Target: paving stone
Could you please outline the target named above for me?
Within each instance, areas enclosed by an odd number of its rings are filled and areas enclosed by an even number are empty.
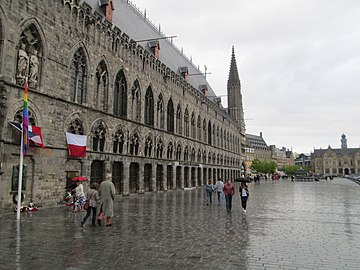
[[[83,214],[73,214],[66,206],[55,208],[44,208],[32,213],[22,213],[20,222],[15,221],[16,213],[3,213],[0,217],[0,253],[2,257],[0,269],[172,269],[345,269],[358,269],[360,264],[360,218],[357,207],[360,203],[359,186],[348,180],[339,178],[332,181],[301,183],[284,180],[250,184],[250,196],[247,214],[241,212],[239,194],[234,197],[234,209],[228,214],[224,205],[220,207],[216,205],[205,206],[205,189],[177,190],[116,198],[113,222],[113,227],[91,227],[89,219],[84,229],[79,228]]]

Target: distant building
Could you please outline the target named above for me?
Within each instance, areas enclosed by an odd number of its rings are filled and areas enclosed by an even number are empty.
[[[310,169],[311,165],[311,155],[307,155],[302,153],[303,154],[301,154],[296,158],[295,159],[295,165],[298,165],[304,168],[305,167],[309,167]]]
[[[321,174],[334,176],[336,175],[341,176],[353,174],[360,174],[360,148],[347,148],[347,144],[346,135],[342,133],[341,140],[341,149],[334,149],[330,146],[326,149],[315,149],[311,156],[311,167],[313,171],[317,174]]]
[[[294,165],[294,159],[292,151],[287,149],[284,147],[280,148],[282,149],[276,147],[275,145],[270,145],[271,153],[271,159],[276,162],[278,168],[282,168],[284,166]]]
[[[256,159],[263,160],[270,160],[271,158],[271,150],[266,143],[263,137],[262,136],[262,132],[260,132],[260,136],[255,135],[251,134],[246,134],[246,138],[248,147],[253,150],[253,159],[258,158]]]

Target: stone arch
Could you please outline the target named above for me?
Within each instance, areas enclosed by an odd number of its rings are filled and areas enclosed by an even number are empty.
[[[42,127],[43,125],[43,117],[40,109],[33,101],[29,99],[28,102],[28,108],[29,112],[31,111],[34,116],[36,120],[36,125]],[[19,110],[23,109],[23,99],[21,99],[14,103],[9,107],[9,110],[8,117],[11,117],[11,119],[6,119],[9,121],[13,121],[13,119],[12,119],[14,116]]]
[[[82,128],[82,130],[78,130],[78,132],[73,134],[77,134],[84,135],[87,133],[88,127],[87,127],[85,122],[81,120],[82,118],[80,113],[79,112],[75,112],[71,114],[70,114],[64,122],[64,124],[63,128],[64,132],[69,132],[69,131],[71,128],[71,124],[76,122],[80,124]]]
[[[20,85],[24,85],[26,76],[28,78],[28,82],[29,88],[38,89],[41,84],[41,79],[43,78],[44,72],[43,68],[47,53],[47,46],[45,36],[41,26],[37,20],[37,19],[33,17],[26,20],[22,22],[19,26],[19,36],[17,37],[17,41],[15,49],[17,50],[16,67],[15,77],[16,79],[16,83]]]
[[[127,140],[126,136],[127,134],[127,130],[121,124],[117,124],[113,130],[111,140],[112,138],[112,152],[121,154],[125,152],[125,147]]]
[[[88,83],[89,79],[89,70],[91,65],[90,61],[89,54],[83,42],[78,42],[70,51],[70,55],[68,59],[68,81],[69,93],[68,100],[75,102],[82,103],[86,103],[89,98],[89,92],[87,88]],[[77,87],[80,76],[81,76],[81,90]],[[79,68],[80,61],[83,65],[83,68]],[[79,56],[84,58],[84,63],[82,63],[82,59],[79,59]],[[76,70],[82,72],[80,73],[76,73]],[[79,94],[79,90],[80,92],[80,97]]]
[[[97,63],[95,72],[94,80],[95,78],[94,90],[94,94],[93,92],[95,103],[96,101],[95,108],[106,111],[108,110],[109,95],[110,81],[110,72],[108,64],[105,58],[101,57],[103,58]]]
[[[153,89],[152,91],[152,86],[150,83],[146,90],[145,94],[144,110],[144,122],[145,124],[150,126],[154,126],[154,102],[155,104]]]
[[[108,136],[109,132],[109,128],[105,121],[102,119],[96,119],[91,126],[91,132],[90,136],[91,140],[91,149],[94,151],[104,152],[106,148],[106,140]]]
[[[67,67],[70,68],[74,54],[81,48],[84,52],[86,60],[87,66],[87,74],[89,74],[89,67],[93,66],[92,65],[90,58],[89,53],[85,44],[83,41],[80,41],[73,46],[70,51],[68,60]]]
[[[130,95],[131,103],[130,103],[132,110],[131,116],[133,121],[140,122],[141,120],[141,96],[142,98],[141,92],[141,88],[140,81],[137,77],[132,83],[129,95]]]
[[[112,90],[109,89],[109,93],[111,90],[113,94],[113,114],[124,118],[127,118],[128,96],[128,85],[127,78],[124,72],[124,69],[120,69],[116,73],[113,85]]]

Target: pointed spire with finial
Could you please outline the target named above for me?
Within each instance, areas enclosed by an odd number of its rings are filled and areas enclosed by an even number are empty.
[[[230,115],[239,125],[241,132],[245,135],[245,130],[244,115],[242,102],[241,85],[236,62],[235,55],[234,46],[232,46],[232,53],[230,67],[229,75],[227,84],[228,102],[228,111]]]

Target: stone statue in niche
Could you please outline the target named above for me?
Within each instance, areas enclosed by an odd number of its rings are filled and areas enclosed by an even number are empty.
[[[18,84],[22,85],[24,84],[27,73],[29,62],[29,57],[26,51],[26,44],[22,43],[18,51],[18,55],[17,72],[16,76]]]
[[[30,57],[30,62],[29,79],[30,87],[35,88],[38,81],[38,77],[39,65],[38,53],[37,49],[34,49],[33,52]]]

